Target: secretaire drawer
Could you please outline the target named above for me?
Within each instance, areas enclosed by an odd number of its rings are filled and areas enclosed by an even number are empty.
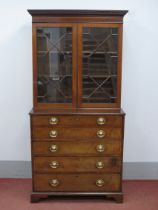
[[[122,116],[120,115],[105,115],[89,116],[91,115],[83,116],[78,115],[76,116],[66,115],[58,116],[54,115],[50,115],[48,116],[32,116],[32,125],[35,126],[81,126],[97,126],[106,125],[117,126],[121,126],[122,124]]]
[[[73,192],[112,192],[119,191],[120,189],[120,174],[75,174],[77,175],[69,174],[63,174],[65,175],[57,174],[35,174],[34,177],[34,190],[40,192],[45,191],[49,191],[68,192],[66,191]]]
[[[85,155],[83,156],[94,155],[100,155],[98,156],[105,155],[112,155],[116,156],[121,154],[122,146],[122,142],[120,141],[114,140],[109,141],[111,140],[104,142],[106,141],[100,141],[96,140],[92,141],[81,141],[77,140],[79,141],[67,141],[45,142],[39,141],[35,142],[32,142],[32,151],[33,155],[37,155],[56,156],[64,156],[64,155],[68,156]]]
[[[103,172],[118,173],[120,172],[121,164],[121,159],[118,157],[70,157],[34,157],[33,160],[33,168],[34,172],[41,173],[63,172],[74,172],[72,173],[79,172]]]
[[[100,128],[96,127],[88,127],[90,128],[84,127],[81,128],[77,127],[58,127],[54,128],[46,127],[33,127],[32,132],[32,138],[35,139],[41,140],[46,139],[52,140],[61,139],[89,139],[104,139],[108,138],[115,139],[122,139],[122,128],[120,128],[114,127],[116,128],[109,127],[105,127],[105,126]]]

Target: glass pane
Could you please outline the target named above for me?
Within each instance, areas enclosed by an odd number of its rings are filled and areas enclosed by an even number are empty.
[[[82,51],[83,59],[83,90],[82,103],[115,103],[117,94],[117,71],[118,49],[118,28],[83,28],[83,53]]]
[[[37,70],[38,78],[37,86],[38,86],[37,90],[38,99],[37,99],[39,103],[72,103],[72,28],[38,28],[37,31]]]

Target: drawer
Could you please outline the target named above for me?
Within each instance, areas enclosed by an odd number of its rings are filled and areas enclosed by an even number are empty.
[[[43,192],[49,191],[68,192],[116,192],[120,190],[120,174],[75,174],[77,175],[69,174],[63,174],[65,175],[55,174],[51,175],[47,174],[34,174],[34,191]]]
[[[95,141],[83,141],[79,140],[81,141],[64,141],[48,142],[44,142],[36,141],[32,142],[32,151],[33,155],[37,155],[56,156],[60,155],[59,156],[63,155],[70,156],[82,155],[86,156],[95,155],[99,156],[102,155],[121,155],[122,147],[122,142],[120,141],[115,140],[103,141],[93,140]]]
[[[115,139],[122,139],[122,130],[123,129],[119,128],[106,127],[105,126],[100,128],[96,127],[89,127],[91,128],[83,127],[82,128],[76,127],[58,127],[54,128],[46,127],[34,127],[32,130],[32,138],[35,140],[45,140],[43,139],[49,140],[64,139],[75,139],[73,140],[80,139],[104,139],[108,138]]]
[[[118,157],[34,157],[33,160],[33,168],[34,172],[41,173],[64,172],[102,172],[119,173],[121,168],[121,159]]]
[[[96,126],[106,125],[117,126],[121,126],[122,124],[122,116],[120,115],[107,115],[89,116],[91,115],[83,116],[76,116],[66,115],[62,116],[50,115],[48,116],[32,116],[32,125],[35,126],[57,126]]]

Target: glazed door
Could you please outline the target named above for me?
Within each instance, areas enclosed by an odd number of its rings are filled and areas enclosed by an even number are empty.
[[[79,91],[78,98],[78,106],[86,108],[98,108],[96,107],[105,108],[115,108],[119,107],[120,103],[121,74],[121,46],[122,28],[121,24],[80,24],[78,30],[78,66],[78,87]]]
[[[34,79],[33,77],[34,85],[34,105],[37,109],[46,108],[46,109],[53,108],[61,108],[76,107],[76,24],[45,24],[33,24],[33,42],[34,50],[33,48],[34,56],[33,54],[34,62]]]

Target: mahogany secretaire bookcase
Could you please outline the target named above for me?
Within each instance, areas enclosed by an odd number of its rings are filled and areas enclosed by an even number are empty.
[[[123,199],[122,186],[122,161],[123,157],[124,113],[120,108],[121,100],[121,72],[122,50],[122,39],[123,17],[128,11],[63,10],[27,10],[32,16],[33,59],[33,109],[30,113],[31,123],[32,170],[32,188],[31,201],[35,202],[50,195],[100,195],[112,198],[121,203]]]

